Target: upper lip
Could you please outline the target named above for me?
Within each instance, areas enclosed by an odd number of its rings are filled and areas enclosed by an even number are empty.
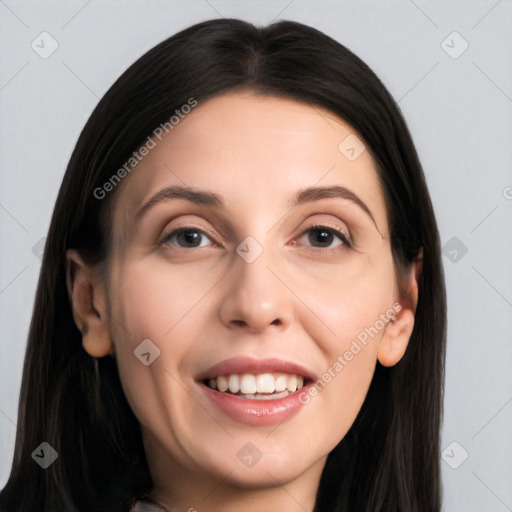
[[[248,357],[234,357],[215,364],[207,370],[197,375],[196,380],[204,380],[223,375],[251,373],[251,374],[272,373],[285,373],[304,377],[305,379],[315,381],[317,377],[302,365],[277,358],[260,359]]]

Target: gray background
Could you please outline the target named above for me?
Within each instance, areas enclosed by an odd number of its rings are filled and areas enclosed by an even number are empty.
[[[196,0],[182,1],[74,1],[48,2],[0,0],[0,116],[1,122],[0,191],[0,488],[7,481],[14,444],[17,404],[26,339],[40,263],[37,245],[48,229],[52,209],[68,159],[83,126],[96,103],[122,71],[152,46],[179,30],[199,21],[216,17],[238,17],[263,25],[277,19],[290,19],[312,25],[340,41],[369,64],[397,100],[407,120],[423,164],[437,215],[443,245],[449,308],[449,321],[443,449],[444,510],[448,512],[503,512],[512,509],[512,372],[512,273],[510,269],[512,246],[512,51],[512,1],[452,2],[407,0],[381,2],[281,0],[275,1]],[[32,41],[48,50],[51,42],[40,33],[46,31],[59,43],[56,52],[44,59],[31,48]]]

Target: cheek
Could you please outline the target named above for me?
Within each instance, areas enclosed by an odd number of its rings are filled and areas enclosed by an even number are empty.
[[[312,444],[319,433],[323,434],[326,453],[332,450],[343,438],[351,427],[361,408],[366,396],[373,377],[377,356],[378,346],[382,333],[378,331],[373,338],[365,331],[359,331],[358,327],[345,325],[340,335],[333,339],[328,346],[324,346],[328,363],[319,377],[300,397],[305,409],[311,408],[311,413],[307,416],[314,419],[307,434]]]
[[[190,315],[195,315],[199,306],[214,284],[217,278],[210,270],[195,267],[193,271],[185,271],[179,266],[174,266],[164,263],[149,264],[140,262],[125,264],[118,269],[111,282],[112,326],[117,335],[115,341],[117,350],[133,349],[138,343],[147,338],[151,339],[161,348],[167,345],[177,327]],[[179,340],[173,340],[173,348],[179,349],[180,345]],[[125,343],[128,338],[135,346]]]
[[[301,281],[302,285],[295,290],[308,307],[298,318],[302,318],[302,327],[321,350],[326,364],[319,378],[309,390],[301,395],[301,401],[316,412],[311,416],[318,418],[316,427],[309,434],[314,437],[314,431],[322,432],[326,439],[334,440],[333,448],[350,428],[361,408],[373,377],[380,342],[388,321],[392,317],[395,288],[395,276],[391,253],[384,252],[350,267],[350,272],[341,266],[330,273],[329,279],[306,279]]]
[[[332,364],[337,356],[349,350],[353,340],[358,340],[362,347],[365,343],[370,349],[364,351],[377,354],[374,349],[386,324],[381,318],[389,316],[388,312],[393,305],[396,287],[394,267],[390,251],[383,250],[371,257],[362,257],[338,266],[331,266],[328,272],[304,273],[302,278],[296,280],[294,290],[309,310],[309,314],[304,313],[301,317],[308,320],[302,326],[320,346]]]
[[[162,275],[158,276],[148,268],[144,269],[140,266],[121,263],[112,269],[109,284],[110,326],[116,359],[123,387],[129,401],[140,403],[149,398],[144,396],[143,390],[155,390],[163,376],[156,370],[161,366],[162,358],[167,358],[168,348],[164,342],[167,333],[183,314],[184,304],[179,299],[172,300],[173,289],[169,289]],[[180,346],[174,346],[174,350],[179,351]],[[154,392],[150,396],[154,399]]]
[[[180,379],[183,369],[196,349],[196,342],[201,339],[202,325],[197,319],[205,319],[209,313],[206,296],[219,278],[210,267],[192,271],[185,271],[179,266],[172,266],[165,262],[128,262],[120,263],[111,273],[110,286],[110,298],[111,314],[110,324],[117,363],[124,391],[137,417],[144,423],[151,417],[153,422],[173,415],[173,409],[187,407],[191,404],[179,404]]]

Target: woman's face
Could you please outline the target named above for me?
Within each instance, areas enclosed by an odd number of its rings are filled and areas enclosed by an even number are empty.
[[[378,359],[389,366],[401,359],[412,325],[398,327],[392,316],[402,317],[399,292],[392,259],[384,198],[372,160],[351,126],[326,110],[285,99],[238,92],[222,95],[197,106],[154,147],[118,188],[113,223],[113,241],[105,287],[109,334],[126,396],[139,422],[152,475],[173,474],[173,483],[191,475],[221,479],[235,486],[256,488],[292,482],[303,475],[318,479],[327,456],[348,431],[363,403]]]

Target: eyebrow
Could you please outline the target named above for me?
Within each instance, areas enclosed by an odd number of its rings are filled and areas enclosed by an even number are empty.
[[[368,206],[354,193],[345,187],[339,186],[332,186],[330,187],[310,187],[299,191],[292,201],[292,208],[307,203],[328,198],[338,198],[350,201],[359,206],[370,218],[377,228],[375,220]]]
[[[161,190],[149,199],[137,212],[135,218],[136,223],[140,221],[143,216],[157,204],[174,199],[183,199],[199,205],[217,209],[224,209],[226,204],[222,197],[218,194],[212,192],[195,189],[190,187],[180,186],[170,186]]]
[[[150,210],[157,204],[174,199],[183,199],[199,205],[221,210],[226,208],[226,203],[222,196],[216,193],[184,186],[171,186],[163,189],[150,198],[137,212],[135,218],[136,224]],[[355,194],[347,188],[340,186],[331,186],[329,187],[310,187],[299,190],[296,194],[289,202],[291,208],[322,199],[333,198],[343,199],[352,202],[360,207],[371,219],[377,228],[375,220],[368,206]]]

